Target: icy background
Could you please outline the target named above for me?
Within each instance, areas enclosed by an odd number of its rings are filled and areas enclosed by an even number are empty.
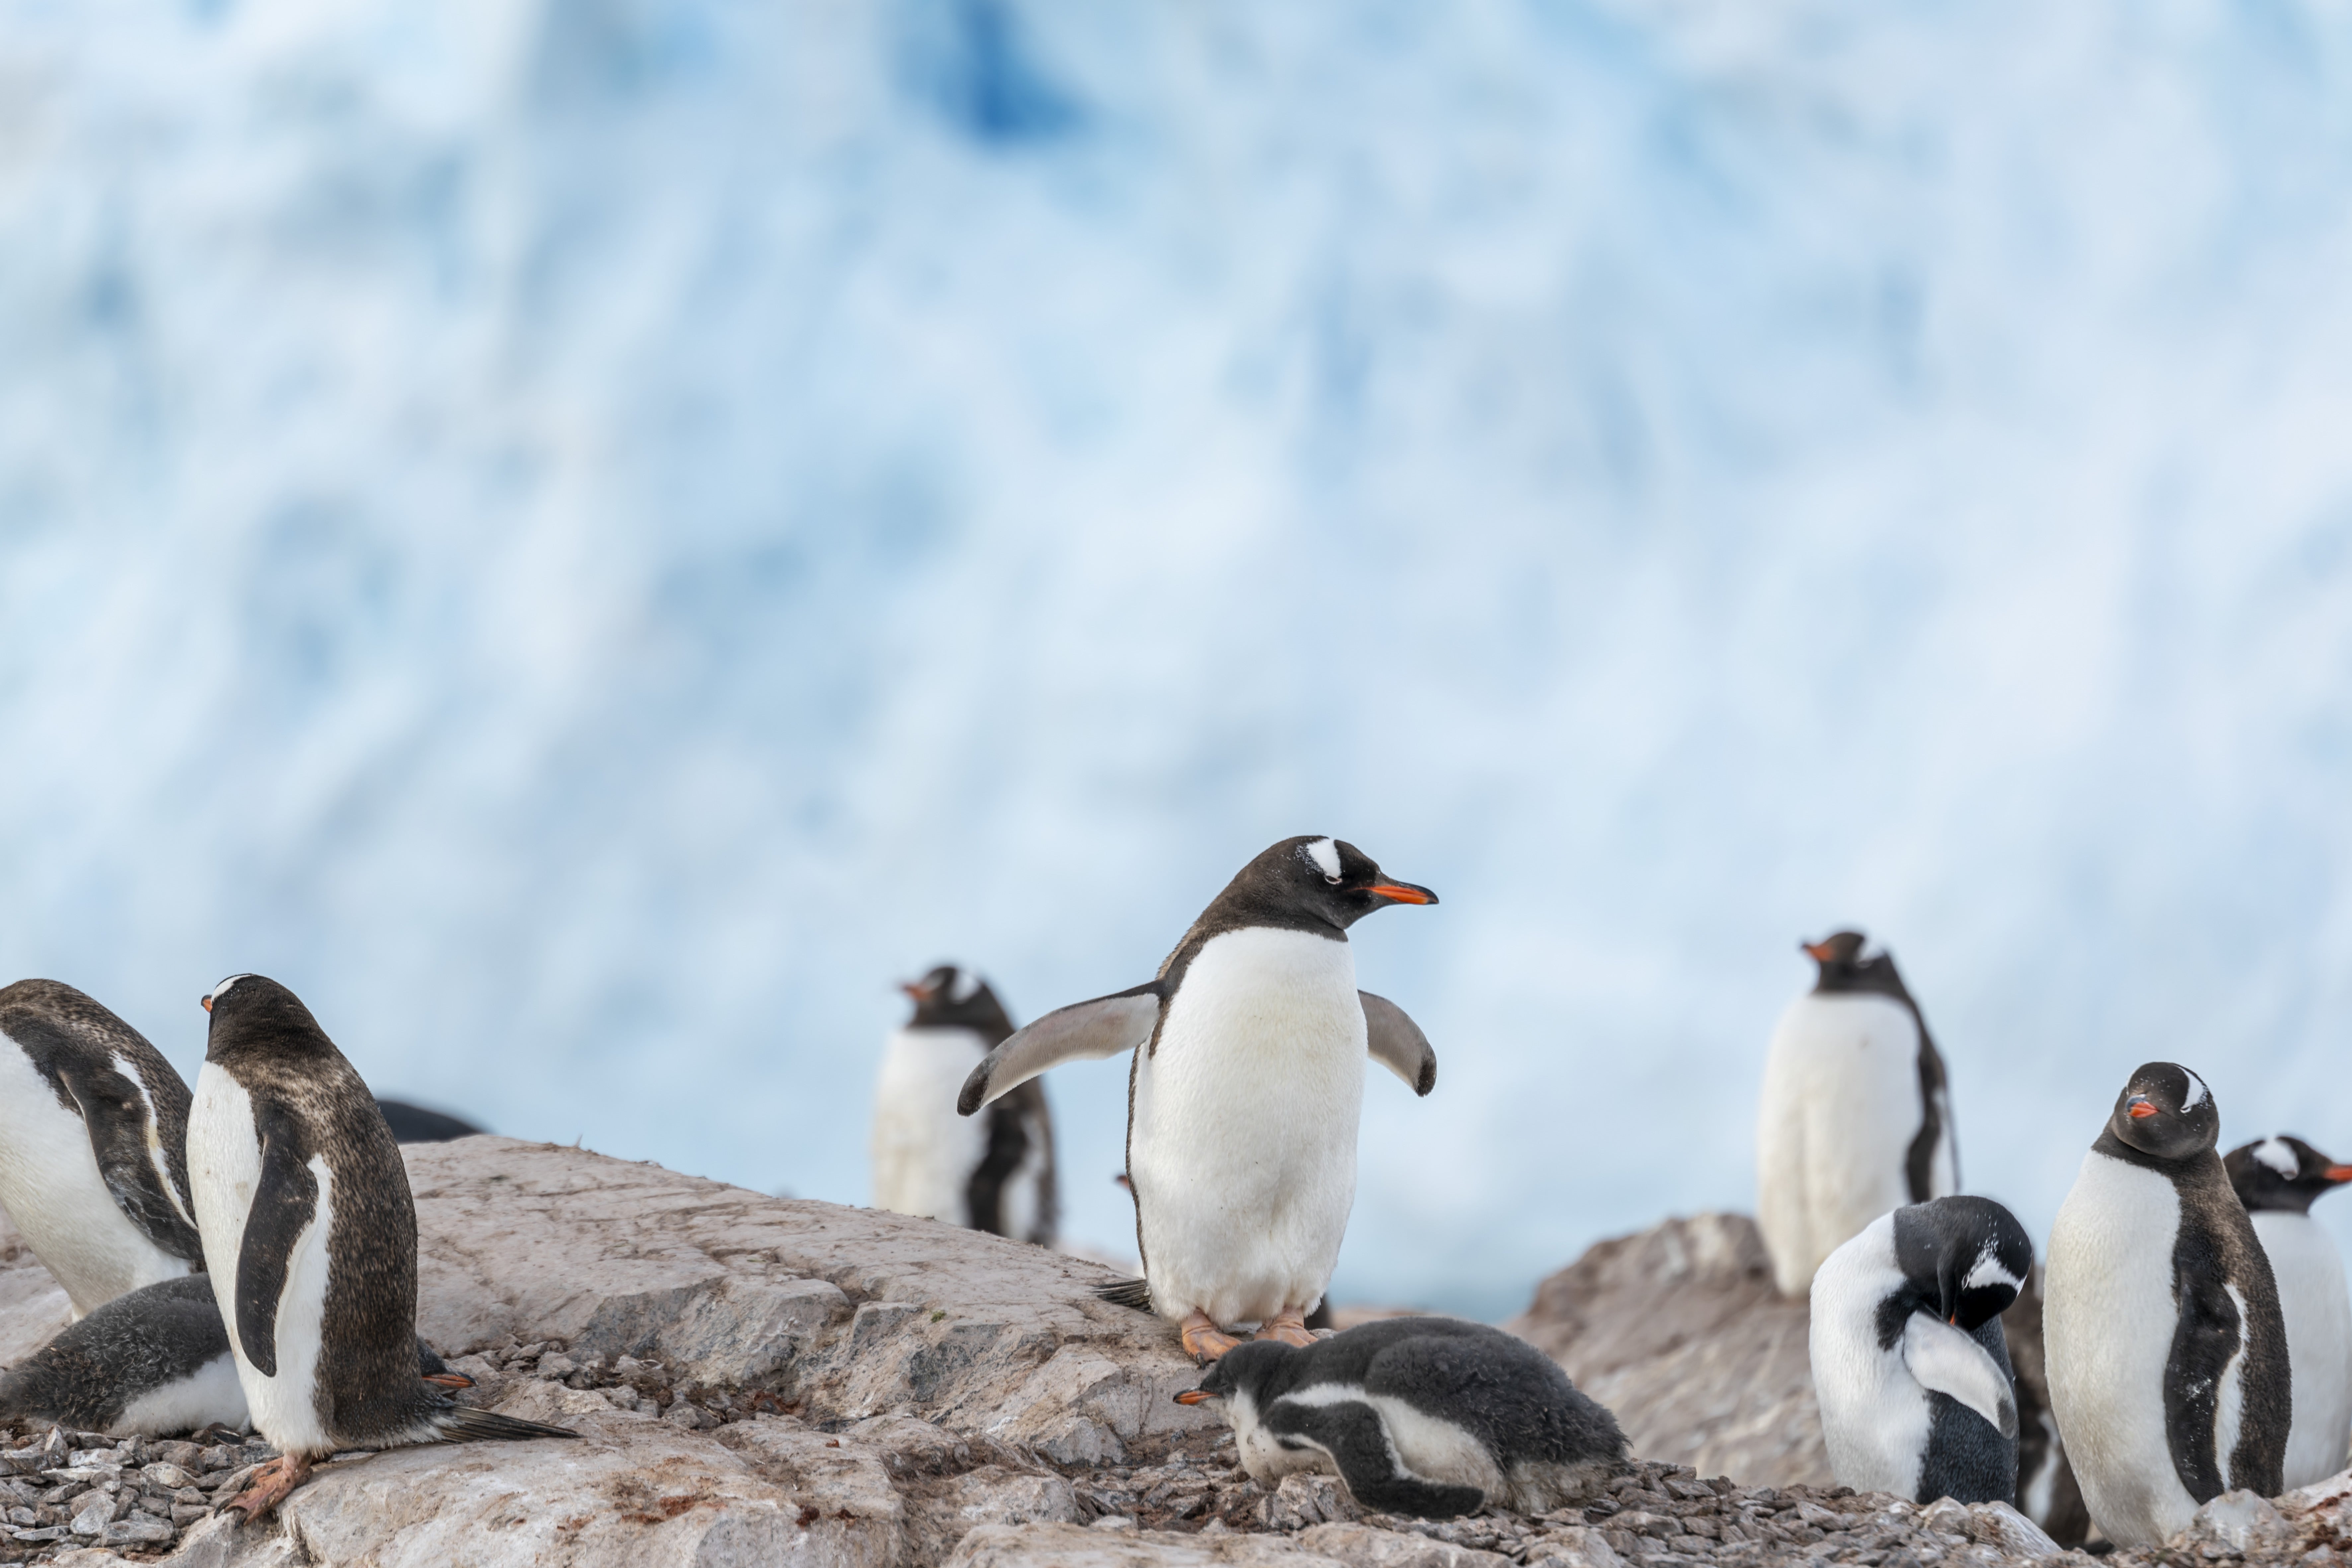
[[[120,1009],[194,1075],[208,984],[252,969],[292,984],[375,1085],[534,1135],[809,1196],[861,1201],[871,1074],[904,977],[945,956],[983,966],[1021,1016],[1142,980],[1234,868],[1278,836],[1336,832],[1445,900],[1359,927],[1360,973],[1424,1023],[1443,1064],[1429,1101],[1376,1074],[1339,1296],[1504,1313],[1588,1241],[1678,1211],[1752,1202],[1752,1099],[1772,1020],[1810,975],[1796,941],[1854,921],[1892,942],[1952,1061],[1966,1176],[2043,1231],[2126,1071],[2173,1056],[2212,1080],[2234,1141],[2284,1126],[2347,1152],[2352,868],[2352,12],[2329,3],[1908,5],[1604,0],[1350,7],[726,0],[0,0],[0,970],[69,979]],[[1055,1075],[1072,1237],[1131,1246],[1118,1191],[1124,1064]]]

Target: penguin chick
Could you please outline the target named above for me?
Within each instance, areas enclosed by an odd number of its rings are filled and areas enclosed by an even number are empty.
[[[2287,1341],[2273,1270],[2215,1150],[2221,1113],[2200,1077],[2174,1062],[2141,1066],[2126,1084],[2053,1224],[2044,1274],[2045,1352],[2053,1414],[2093,1521],[2118,1546],[2159,1544],[2187,1526],[2199,1507],[2227,1489],[2278,1496],[2293,1414]]]
[[[2293,1420],[2283,1465],[2283,1483],[2289,1490],[2312,1484],[2344,1470],[2352,1426],[2352,1297],[2347,1297],[2344,1259],[2331,1237],[2307,1212],[2315,1199],[2352,1179],[2352,1165],[2338,1163],[2299,1138],[2281,1135],[2235,1148],[2223,1160],[2233,1188],[2248,1212],[2277,1284],[2292,1373]]]
[[[210,1280],[203,1276],[188,1276],[142,1288],[116,1298],[63,1330],[47,1344],[0,1375],[0,1420],[44,1423],[121,1437],[134,1433],[161,1436],[219,1426],[242,1431],[251,1427],[250,1415]],[[420,1338],[417,1343],[422,1375],[428,1381],[454,1390],[472,1386],[472,1379],[449,1371],[441,1357]]]
[[[1829,1454],[1837,1480],[1860,1491],[1886,1491],[1926,1503],[1947,1496],[1963,1503],[2015,1500],[2020,1420],[2000,1314],[2015,1300],[2033,1262],[2031,1240],[2012,1214],[1981,1196],[1947,1196],[1883,1215],[1832,1253],[1813,1278],[1811,1298],[1810,1359]]]
[[[1014,1032],[1007,1013],[987,982],[971,971],[944,963],[901,987],[915,1004],[913,1016],[887,1042],[878,1079],[871,1143],[875,1206],[893,1212],[919,1215],[1044,1246],[1053,1246],[1058,1220],[1052,1121],[1042,1081],[1024,1082],[987,1107],[985,1115],[966,1120],[955,1112],[961,1084],[990,1050]]]
[[[1786,1009],[1771,1039],[1758,1109],[1758,1220],[1782,1293],[1801,1297],[1821,1260],[1877,1216],[1901,1205],[1922,1203],[1958,1189],[1957,1156],[1944,1063],[1889,953],[1865,953],[1864,934],[1848,930],[1801,948],[1817,964],[1816,984]]]
[[[203,1266],[184,1154],[190,1091],[167,1061],[138,1032],[88,995],[58,982],[31,978],[0,988],[0,1201],[37,1257],[65,1289],[77,1319],[128,1290],[191,1273]]]
[[[1176,1395],[1181,1405],[1221,1400],[1243,1464],[1254,1479],[1269,1488],[1295,1470],[1333,1472],[1365,1509],[1435,1519],[1462,1515],[1492,1504],[1533,1515],[1589,1500],[1628,1467],[1628,1444],[1612,1413],[1576,1389],[1559,1364],[1521,1340],[1488,1326],[1447,1318],[1414,1317],[1380,1320],[1302,1347],[1269,1339],[1240,1344],[1212,1364],[1199,1388]]]
[[[957,1104],[967,1116],[1061,1061],[1131,1052],[1127,1158],[1145,1279],[1104,1288],[1104,1299],[1157,1312],[1179,1325],[1187,1352],[1210,1360],[1237,1342],[1226,1329],[1255,1323],[1260,1335],[1308,1343],[1305,1318],[1320,1301],[1335,1266],[1352,1202],[1368,1052],[1424,1096],[1434,1085],[1436,1059],[1419,1026],[1395,1004],[1358,989],[1348,928],[1377,909],[1437,902],[1430,889],[1391,880],[1356,847],[1328,837],[1299,837],[1277,842],[1251,860],[1204,910],[1149,984],[1048,1013],[1007,1038],[971,1072]]]
[[[250,1489],[229,1502],[251,1520],[283,1500],[320,1457],[346,1448],[377,1448],[431,1441],[575,1436],[569,1431],[456,1405],[445,1390],[423,1378],[415,1330],[417,1226],[400,1149],[367,1087],[295,994],[268,978],[246,973],[227,978],[201,1000],[210,1015],[206,1054],[188,1125],[188,1154],[197,1220],[214,1289],[254,1425],[282,1455],[256,1473]]]

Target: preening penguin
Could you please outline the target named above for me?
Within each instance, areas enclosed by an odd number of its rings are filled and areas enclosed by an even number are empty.
[[[2199,1506],[2229,1489],[2277,1496],[2292,1416],[2288,1346],[2272,1267],[2214,1150],[2221,1118],[2209,1087],[2192,1071],[2170,1062],[2150,1062],[2132,1074],[2053,1226],[2045,1270],[2044,1344],[2053,1413],[2093,1521],[2118,1546],[2159,1543],[2187,1525]]]
[[[1810,1359],[1828,1452],[1837,1480],[1860,1491],[1887,1491],[1924,1503],[1947,1496],[1961,1502],[2015,1501],[2020,1419],[2000,1315],[2015,1300],[2032,1266],[2032,1242],[2012,1214],[1981,1196],[1948,1196],[1884,1214],[1832,1253],[1813,1277],[1811,1300]]]
[[[1177,1395],[1180,1404],[1221,1399],[1243,1464],[1254,1479],[1269,1487],[1294,1470],[1337,1473],[1358,1503],[1368,1509],[1432,1518],[1455,1517],[1493,1503],[1533,1515],[1591,1499],[1627,1466],[1628,1445],[1612,1413],[1575,1388],[1558,1363],[1521,1340],[1491,1327],[1451,1319],[1403,1318],[1373,1321],[1304,1347],[1270,1340],[1238,1345],[1212,1365],[1199,1389]]]
[[[400,1149],[362,1079],[290,990],[249,973],[226,978],[202,1000],[211,1016],[206,1054],[189,1121],[188,1153],[196,1216],[215,1296],[254,1425],[281,1452],[231,1504],[253,1517],[272,1507],[305,1478],[316,1458],[344,1448],[375,1448],[444,1439],[572,1436],[571,1432],[455,1405],[445,1390],[425,1380],[415,1334],[417,1226]]]
[[[956,1114],[958,1096],[966,1079],[990,1050],[1014,1032],[1005,1010],[987,983],[971,971],[943,964],[902,987],[916,1005],[912,1018],[888,1040],[877,1084],[872,1149],[875,1205],[1048,1246],[1055,1239],[1057,1207],[1051,1117],[1042,1081],[1022,1083],[989,1106],[984,1116],[969,1120]]]
[[[2224,1168],[2251,1218],[2277,1286],[2292,1371],[2293,1420],[2283,1463],[2283,1484],[2291,1490],[2326,1479],[2345,1468],[2348,1436],[2352,1436],[2352,1297],[2348,1299],[2344,1261],[2333,1239],[2308,1214],[2313,1201],[2352,1178],[2352,1165],[2338,1163],[2300,1139],[2283,1135],[2241,1146],[2224,1158]]]
[[[1958,1185],[1956,1149],[1944,1063],[1889,953],[1864,954],[1864,936],[1848,930],[1802,948],[1819,965],[1815,986],[1786,1009],[1772,1037],[1759,1105],[1759,1223],[1783,1293],[1802,1296],[1822,1258],[1883,1213],[1954,1193]]]
[[[1307,1343],[1304,1318],[1319,1302],[1335,1264],[1352,1202],[1367,1051],[1424,1096],[1434,1084],[1435,1058],[1419,1027],[1395,1004],[1358,990],[1347,929],[1368,913],[1393,904],[1435,904],[1428,889],[1390,880],[1360,849],[1328,837],[1283,839],[1253,859],[1211,903],[1147,984],[1049,1013],[1004,1040],[971,1073],[957,1106],[967,1116],[1061,1061],[1132,1052],[1127,1156],[1150,1308],[1181,1324],[1185,1348],[1196,1356],[1216,1356],[1236,1342],[1220,1327],[1258,1323],[1260,1335]],[[1133,1287],[1110,1297],[1142,1307],[1146,1291]]]
[[[203,1265],[184,1153],[190,1090],[165,1059],[131,1026],[80,991],[54,981],[29,979],[0,988],[0,1201],[29,1246],[66,1290],[78,1318],[117,1296],[152,1283],[184,1277]]]

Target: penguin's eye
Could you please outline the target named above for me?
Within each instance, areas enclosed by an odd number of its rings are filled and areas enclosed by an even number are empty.
[[[1325,880],[1331,885],[1338,885],[1342,879],[1339,875],[1326,875]]]

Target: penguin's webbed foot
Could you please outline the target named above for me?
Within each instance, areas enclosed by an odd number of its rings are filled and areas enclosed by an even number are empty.
[[[1305,1326],[1305,1312],[1303,1309],[1288,1309],[1264,1323],[1252,1337],[1258,1340],[1270,1340],[1295,1346],[1307,1347],[1318,1342],[1317,1334]]]
[[[313,1464],[308,1457],[286,1454],[256,1468],[247,1489],[225,1505],[225,1509],[243,1510],[242,1523],[248,1523],[275,1508],[309,1477]]]
[[[1216,1360],[1241,1342],[1237,1338],[1222,1331],[1204,1312],[1195,1310],[1185,1318],[1181,1326],[1181,1342],[1186,1352],[1203,1364]]]

